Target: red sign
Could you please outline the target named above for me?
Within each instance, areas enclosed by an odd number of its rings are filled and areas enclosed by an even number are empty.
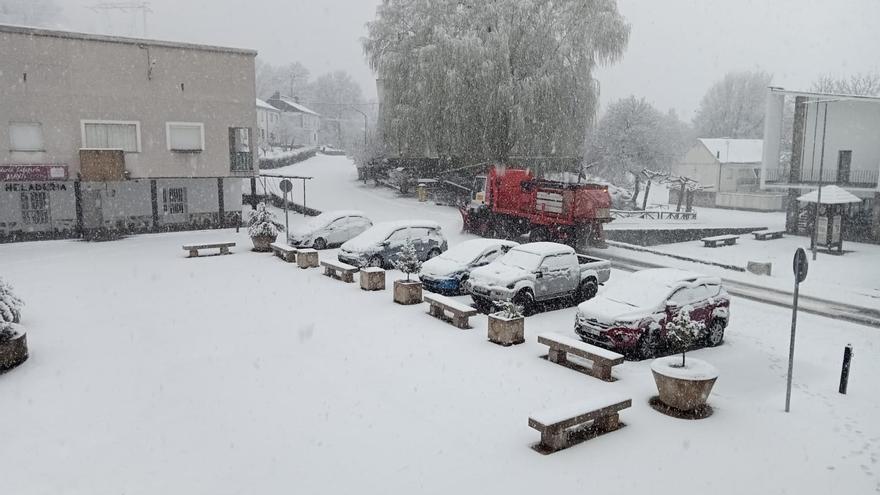
[[[61,164],[41,164],[39,165],[0,165],[0,181],[56,181],[68,179],[68,166]]]

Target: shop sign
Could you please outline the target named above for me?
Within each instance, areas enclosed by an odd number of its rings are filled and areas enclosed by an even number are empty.
[[[12,165],[0,165],[0,182],[13,181],[60,181],[69,179],[68,170],[68,166],[63,164],[14,164]]]

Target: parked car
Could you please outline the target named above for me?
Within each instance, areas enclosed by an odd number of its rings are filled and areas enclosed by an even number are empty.
[[[646,358],[653,357],[666,346],[666,324],[681,311],[689,311],[691,318],[705,325],[703,340],[708,347],[722,344],[725,329],[729,321],[730,298],[722,285],[721,279],[681,270],[662,268],[638,271],[624,279],[616,282],[595,298],[579,305],[574,329],[583,341],[637,357]]]
[[[507,252],[519,243],[513,241],[494,239],[474,239],[457,244],[442,254],[427,261],[423,265],[419,276],[425,290],[438,293],[454,295],[462,293],[462,282],[469,278],[471,270],[488,264]]]
[[[441,231],[440,225],[434,221],[424,220],[410,220],[406,221],[386,222],[378,223],[358,236],[343,244],[338,255],[339,261],[360,267],[370,266],[379,267],[390,267],[400,253],[407,239],[411,240],[419,257],[423,261],[436,257],[447,250],[447,242]]]
[[[472,270],[469,279],[465,285],[479,309],[483,311],[490,311],[495,300],[510,300],[523,307],[526,314],[532,314],[537,308],[536,304],[557,300],[575,304],[592,298],[598,292],[598,287],[609,279],[611,265],[609,261],[576,254],[573,248],[563,244],[548,242],[535,242],[521,245],[510,249],[508,253],[488,265]]]
[[[339,245],[359,235],[371,227],[372,223],[362,211],[332,211],[323,213],[306,221],[303,225],[292,228],[288,238],[288,243],[295,247],[323,249],[329,246]]]

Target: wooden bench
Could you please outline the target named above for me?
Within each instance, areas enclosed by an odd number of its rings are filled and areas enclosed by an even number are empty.
[[[470,328],[469,321],[469,317],[476,315],[478,311],[472,307],[445,296],[437,294],[428,294],[423,296],[424,301],[430,304],[429,314],[440,319],[447,320],[446,311],[452,314],[451,321],[457,328],[466,329]]]
[[[567,354],[572,354],[588,360],[592,361],[591,376],[607,381],[612,380],[612,367],[624,363],[624,356],[615,352],[574,339],[566,336],[553,333],[546,333],[538,335],[538,343],[549,346],[548,360],[561,365],[568,365]]]
[[[275,242],[274,242],[269,245],[274,255],[277,256],[287,262],[296,262],[296,257],[297,249],[289,245]]]
[[[333,278],[335,278],[347,283],[354,283],[353,275],[359,271],[357,267],[337,261],[321,261],[320,265],[324,267],[324,275]]]
[[[529,426],[541,432],[541,441],[538,447],[546,453],[550,453],[567,448],[585,439],[585,433],[602,433],[615,430],[620,427],[619,412],[632,406],[632,399],[618,396],[610,397],[598,397],[577,402],[567,406],[537,412],[530,415],[529,420]],[[583,431],[586,424],[592,420],[592,431]]]
[[[755,240],[766,240],[782,238],[786,231],[784,230],[764,230],[760,231],[755,231],[751,234],[755,237]]]
[[[189,251],[188,258],[195,257],[199,257],[199,251],[207,249],[215,249],[219,248],[219,254],[224,255],[231,254],[229,248],[233,247],[237,244],[234,242],[219,242],[217,243],[187,244],[182,246],[183,250]]]
[[[703,238],[700,240],[704,243],[704,247],[717,247],[720,245],[734,245],[740,236],[736,235],[729,234],[731,235],[722,235],[710,237]]]

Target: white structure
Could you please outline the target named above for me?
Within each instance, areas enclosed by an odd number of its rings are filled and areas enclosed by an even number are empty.
[[[794,232],[798,227],[798,196],[823,184],[835,184],[862,198],[862,202],[848,207],[845,221],[853,223],[848,230],[855,239],[880,241],[880,114],[880,97],[872,97],[792,91],[772,87],[768,89],[764,131],[766,144],[763,155],[760,188],[771,191],[788,191],[788,230]],[[786,104],[794,104],[794,115],[790,144],[783,135],[783,115]],[[781,161],[782,156],[791,156],[788,164]]]
[[[301,104],[298,97],[281,96],[277,91],[267,102],[281,111],[281,121],[278,127],[280,145],[313,147],[318,145],[318,132],[321,126],[321,115]]]
[[[256,105],[258,133],[257,138],[259,149],[265,149],[270,146],[278,144],[278,138],[277,131],[280,121],[281,115],[281,111],[273,106],[262,100],[257,97]]]
[[[762,159],[763,139],[730,139],[726,138],[710,139],[704,138],[698,140],[673,169],[673,174],[690,178],[697,181],[705,190],[695,194],[695,205],[710,206],[754,210],[782,210],[784,195],[762,193],[759,189],[759,181]],[[678,194],[673,189],[672,194]]]

